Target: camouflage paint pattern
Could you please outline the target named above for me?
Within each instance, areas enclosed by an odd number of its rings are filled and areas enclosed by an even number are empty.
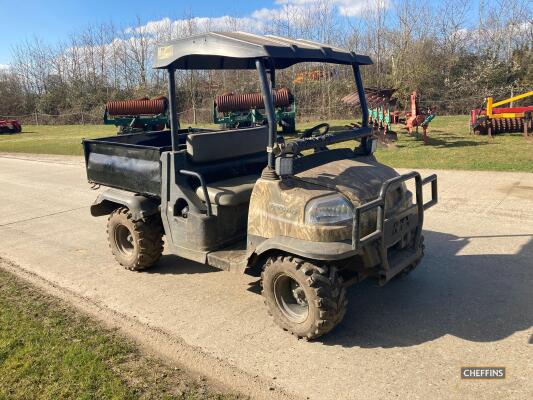
[[[382,182],[399,175],[391,168],[380,164],[372,157],[359,157],[334,161],[300,172],[293,176],[277,180],[260,179],[256,182],[251,197],[248,220],[248,234],[269,238],[277,236],[286,236],[309,241],[328,242],[352,239],[351,222],[344,225],[310,225],[305,223],[305,207],[310,200],[334,193],[341,193],[356,207],[378,197]],[[409,199],[404,195],[405,187],[392,192],[386,202],[390,211],[406,204]],[[365,234],[374,231],[376,212],[368,212],[362,222],[362,230]]]
[[[377,198],[380,192],[382,183],[399,175],[395,170],[376,161],[374,157],[359,157],[355,159],[344,159],[332,162],[298,173],[297,177],[307,182],[312,182],[326,187],[332,190],[339,191],[349,199],[355,207],[364,204]],[[404,185],[399,190],[390,192],[387,200],[387,208],[391,211],[395,209],[403,199]]]

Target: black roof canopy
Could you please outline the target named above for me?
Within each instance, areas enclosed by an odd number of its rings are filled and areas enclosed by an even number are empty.
[[[178,69],[255,69],[255,59],[267,59],[267,66],[282,69],[300,62],[323,62],[350,65],[351,64],[360,64],[367,65],[372,64],[370,57],[356,54],[348,50],[316,42],[300,39],[296,40],[272,35],[259,35],[243,32],[210,32],[185,38],[174,40],[158,46],[154,68],[168,68],[172,66]]]

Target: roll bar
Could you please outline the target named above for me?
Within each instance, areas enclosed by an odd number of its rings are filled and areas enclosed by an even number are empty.
[[[177,151],[177,147],[178,141],[176,137],[180,128],[179,121],[177,115],[176,97],[175,78],[175,67],[171,66],[167,69],[168,73],[168,78],[169,110],[170,121],[171,139],[171,144],[173,152]]]
[[[268,123],[268,129],[269,133],[268,142],[268,163],[267,167],[269,171],[274,171],[274,160],[275,156],[271,150],[274,146],[276,131],[276,122],[273,99],[271,88],[271,86],[268,81],[264,60],[258,59],[256,62],[256,67],[258,71],[261,87],[261,91],[263,96]],[[271,69],[271,75],[272,73],[273,69]]]
[[[276,143],[276,120],[272,93],[275,85],[275,67],[269,66],[270,83],[267,74],[267,61],[263,58],[255,59],[255,66],[258,72],[268,123],[268,162],[265,177],[277,178],[275,171],[275,158],[289,153],[296,154],[302,151],[314,148],[322,148],[328,145],[356,139],[361,139],[363,147],[367,147],[367,139],[371,134],[371,130],[368,126],[369,116],[359,64],[352,64],[353,73],[359,97],[362,114],[362,127],[335,134],[326,134],[314,137],[298,139],[285,143]],[[177,151],[177,133],[180,128],[179,121],[177,117],[175,75],[175,66],[171,65],[167,68],[168,76],[169,110],[172,147],[173,152]]]
[[[362,113],[362,127],[368,127],[369,115],[365,93],[360,70],[360,66],[357,64],[353,64],[352,67],[355,80]]]

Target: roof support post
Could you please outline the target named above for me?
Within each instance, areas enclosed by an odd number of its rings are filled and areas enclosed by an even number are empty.
[[[356,84],[358,95],[360,101],[360,105],[362,113],[362,126],[367,128],[368,124],[369,116],[368,108],[366,100],[365,92],[363,84],[360,70],[360,66],[357,64],[352,64],[352,67]]]
[[[273,179],[277,179],[274,165],[275,161],[275,157],[272,151],[274,145],[276,133],[276,121],[273,100],[271,88],[269,84],[264,61],[258,58],[255,63],[258,71],[265,108],[267,116],[269,133],[268,142],[268,161],[267,170],[263,172],[263,177]]]
[[[176,95],[175,78],[175,69],[172,65],[167,69],[168,73],[168,82],[169,108],[170,124],[171,136],[172,150],[173,152],[177,151],[177,138],[178,132],[180,128],[179,121],[177,115]]]
[[[275,69],[273,68],[271,68],[269,72],[270,72],[270,77],[271,89],[272,95],[274,95],[276,86],[276,78]]]

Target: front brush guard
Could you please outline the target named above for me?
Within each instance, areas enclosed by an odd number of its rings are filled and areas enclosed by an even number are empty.
[[[379,282],[381,286],[404,269],[417,262],[422,256],[422,246],[421,246],[424,211],[436,204],[438,200],[437,189],[437,176],[434,174],[422,179],[418,172],[411,172],[388,180],[383,183],[378,198],[355,209],[353,218],[352,247],[355,251],[361,252],[362,248],[376,241],[381,264],[379,272]],[[416,203],[399,213],[387,218],[386,198],[388,193],[410,179],[415,179],[416,193]],[[373,232],[361,237],[361,221],[364,214],[377,208],[376,228]],[[410,245],[398,251],[394,251],[394,256],[392,261],[389,256],[389,249],[403,237],[414,231],[415,236]],[[431,200],[426,203],[423,202],[423,186],[431,182]]]

